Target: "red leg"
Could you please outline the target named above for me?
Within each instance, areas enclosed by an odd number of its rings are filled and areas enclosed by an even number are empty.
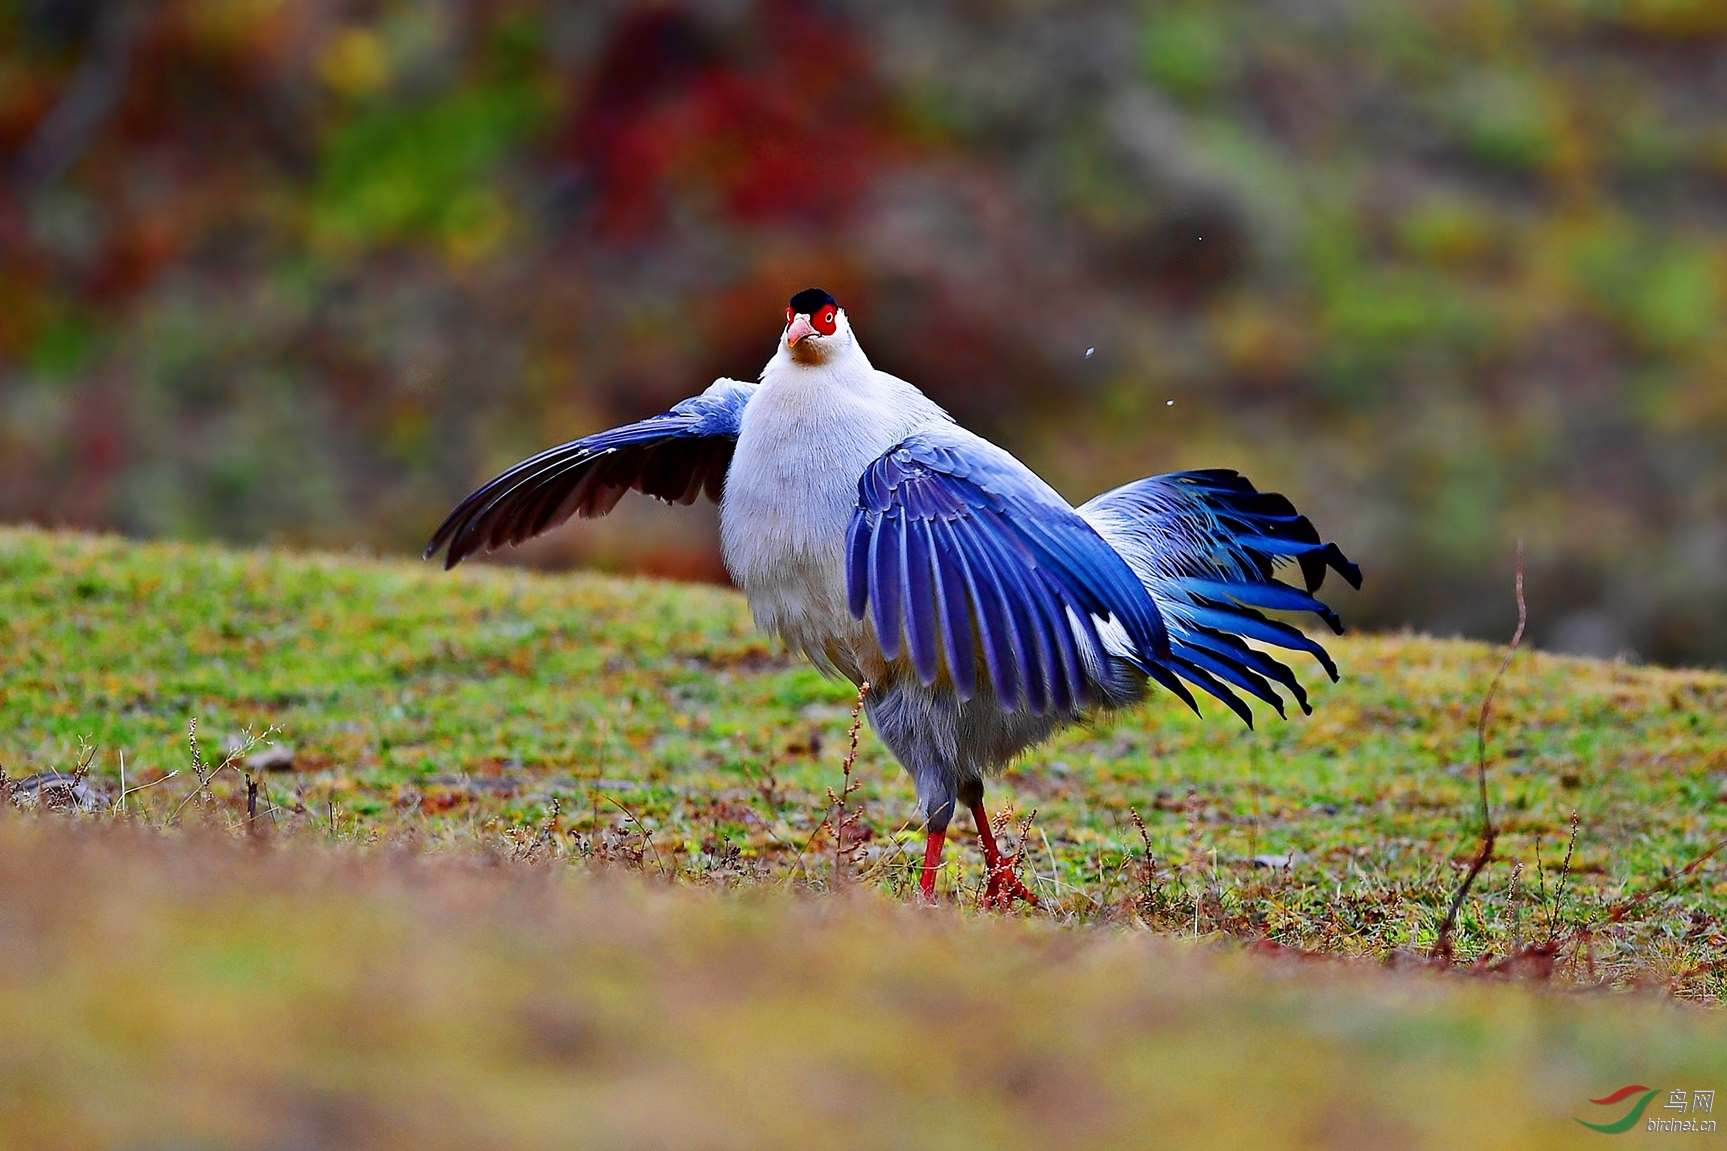
[[[984,902],[986,907],[1006,909],[1014,899],[1021,899],[1034,906],[1040,906],[1038,899],[1013,873],[1010,862],[1002,855],[996,843],[987,812],[980,799],[971,808],[984,852],[987,878]]]
[[[939,869],[945,841],[946,828],[928,833],[920,885],[920,896],[925,903],[933,904],[935,900],[935,884],[936,874]]]

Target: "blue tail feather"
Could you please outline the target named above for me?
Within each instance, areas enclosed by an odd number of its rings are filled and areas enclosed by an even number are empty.
[[[1234,662],[1216,657],[1212,653],[1178,640],[1175,645],[1173,654],[1187,663],[1197,666],[1253,695],[1274,708],[1282,718],[1286,716],[1283,700],[1264,678]]]
[[[1343,622],[1329,606],[1315,597],[1329,570],[1359,589],[1361,571],[1281,494],[1261,492],[1237,472],[1220,469],[1167,474],[1138,481],[1099,496],[1078,511],[1119,552],[1147,588],[1165,620],[1172,644],[1166,675],[1151,675],[1161,685],[1184,679],[1226,703],[1250,723],[1251,712],[1227,685],[1232,685],[1284,712],[1275,684],[1289,689],[1304,712],[1312,711],[1305,691],[1289,666],[1249,642],[1311,654],[1334,681],[1338,668],[1324,647],[1293,626],[1265,616],[1261,611],[1312,613],[1340,634]],[[1301,572],[1301,588],[1279,580],[1277,570],[1292,564]]]
[[[1245,644],[1239,637],[1205,628],[1184,629],[1182,642],[1187,646],[1207,651],[1219,658],[1228,660],[1282,686],[1291,692],[1304,714],[1311,714],[1312,709],[1306,691],[1290,668],[1277,660]]]

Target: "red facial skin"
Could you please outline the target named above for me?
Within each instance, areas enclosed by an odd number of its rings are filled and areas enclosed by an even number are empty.
[[[837,319],[837,307],[832,304],[826,304],[810,317],[810,324],[818,334],[829,336],[833,335],[836,329]],[[795,313],[793,309],[788,307],[786,313],[788,323],[794,319]]]

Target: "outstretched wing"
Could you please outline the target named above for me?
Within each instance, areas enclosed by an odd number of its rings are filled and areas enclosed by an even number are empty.
[[[1333,543],[1323,541],[1311,523],[1282,495],[1260,491],[1235,471],[1218,469],[1167,474],[1136,481],[1096,497],[1077,510],[1126,560],[1146,585],[1169,627],[1172,671],[1226,703],[1251,726],[1251,710],[1231,689],[1241,689],[1283,712],[1283,701],[1273,684],[1287,688],[1304,711],[1311,711],[1305,691],[1289,667],[1245,640],[1309,653],[1336,679],[1337,668],[1321,645],[1296,628],[1262,614],[1262,610],[1315,613],[1338,633],[1343,627],[1335,612],[1314,597],[1329,568],[1359,589],[1362,573]],[[1277,568],[1293,561],[1301,574],[1303,588],[1276,579]]]
[[[935,682],[944,663],[961,699],[976,694],[983,673],[1004,709],[1037,713],[1083,706],[1093,695],[1087,667],[1098,672],[1106,646],[1097,633],[1100,622],[1124,633],[1141,663],[1168,655],[1168,636],[1150,595],[1123,559],[1061,497],[1011,455],[958,427],[943,427],[914,434],[881,456],[863,474],[846,547],[849,609],[860,620],[868,610],[885,657],[897,659],[903,642],[917,676],[926,684]]]
[[[660,415],[551,448],[503,472],[465,498],[435,531],[424,553],[428,559],[447,546],[445,567],[450,569],[471,553],[518,544],[566,521],[573,513],[589,519],[607,514],[632,489],[668,502],[689,505],[703,491],[718,501],[734,451],[743,410],[758,387],[754,384],[721,378],[699,395],[683,401]]]

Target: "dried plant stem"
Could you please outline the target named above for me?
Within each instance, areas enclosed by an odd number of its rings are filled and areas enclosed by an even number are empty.
[[[1493,701],[1502,680],[1521,644],[1527,623],[1527,611],[1524,593],[1524,543],[1519,539],[1516,546],[1515,595],[1518,612],[1518,623],[1507,651],[1484,697],[1477,722],[1477,777],[1482,826],[1480,846],[1442,921],[1431,954],[1436,959],[1449,962],[1452,956],[1452,934],[1460,908],[1476,880],[1492,857],[1498,833],[1493,821],[1487,786],[1486,733]]]
[[[613,797],[598,792],[598,798],[605,800],[622,811],[628,820],[634,823],[643,836],[646,847],[653,853],[657,868],[663,878],[674,878],[676,873],[669,873],[649,831],[633,811]]]
[[[197,720],[195,716],[188,723],[188,744],[194,773],[198,780],[197,786],[170,814],[167,822],[172,823],[190,802],[197,800],[205,807],[214,797],[210,787],[216,776],[224,770],[231,770],[238,774],[244,774],[236,764],[278,729],[272,726],[265,729],[261,734],[255,735],[248,729],[242,742],[227,753],[222,762],[212,769],[206,766],[197,737]]]
[[[1016,832],[1015,850],[1012,855],[1005,861],[1004,865],[1008,873],[1016,882],[1020,882],[1019,874],[1030,832],[1039,811],[1034,807],[1020,822]],[[1033,878],[1035,884],[1036,878],[1034,869]]]
[[[1522,861],[1513,861],[1507,896],[1508,914],[1511,920],[1511,937],[1509,955],[1514,957],[1522,951],[1520,910],[1518,905],[1519,885],[1522,873]]]
[[[157,779],[129,788],[122,793],[116,803],[123,804],[126,798],[148,788],[175,778],[179,773],[177,769]]]
[[[871,685],[867,680],[860,684],[850,718],[848,753],[842,763],[842,790],[837,796],[830,787],[826,791],[832,813],[826,821],[834,835],[834,877],[836,886],[847,882],[851,876],[845,865],[847,830],[856,825],[857,815],[848,811],[847,801],[860,784],[851,777],[857,757],[864,704]]]
[[[1555,886],[1552,902],[1548,904],[1543,890],[1543,902],[1548,906],[1548,929],[1543,945],[1550,948],[1556,943],[1559,929],[1559,909],[1571,872],[1572,863],[1580,826],[1580,816],[1574,809],[1570,818],[1570,832],[1566,850]],[[1539,863],[1539,844],[1537,854]]]
[[[186,805],[197,799],[202,807],[207,798],[209,784],[215,773],[207,769],[197,738],[197,717],[192,717],[188,725],[188,743],[192,764],[192,768],[198,782],[191,793],[185,797],[169,816],[168,822],[172,824]]]

